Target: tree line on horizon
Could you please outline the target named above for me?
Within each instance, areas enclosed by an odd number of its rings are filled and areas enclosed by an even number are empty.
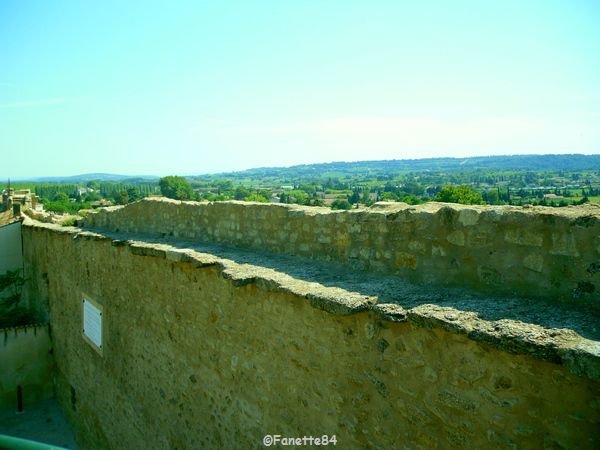
[[[328,206],[335,209],[349,209],[358,205],[370,205],[376,201],[398,201],[414,204],[436,201],[470,204],[566,206],[572,204],[580,204],[589,200],[600,201],[600,168],[577,170],[558,168],[551,170],[492,170],[467,167],[443,171],[421,170],[399,172],[391,169],[371,170],[374,165],[384,169],[382,162],[375,162],[328,164],[322,165],[322,171],[305,173],[305,165],[296,171],[286,167],[284,176],[267,171],[258,176],[258,169],[233,174],[229,177],[212,175],[199,177],[166,176],[158,180],[140,179],[121,181],[90,180],[82,183],[39,182],[13,183],[13,188],[31,188],[39,197],[47,210],[74,213],[82,209],[113,204],[127,204],[150,195],[160,195],[181,200],[202,200],[215,201],[238,200],[261,202],[273,201],[314,206]]]
[[[323,202],[317,194],[325,192],[338,196],[330,205],[332,209],[349,209],[360,204],[369,206],[376,201],[401,201],[411,204],[418,204],[431,201],[466,204],[491,204],[495,205],[508,204],[523,204],[524,199],[529,204],[548,206],[566,206],[570,204],[582,204],[589,201],[588,195],[600,195],[600,188],[595,189],[590,185],[588,189],[581,189],[581,196],[576,197],[567,189],[554,188],[554,195],[561,200],[556,203],[547,200],[543,190],[526,190],[522,188],[511,193],[510,187],[479,190],[470,185],[436,185],[423,190],[422,186],[415,184],[411,186],[391,186],[387,184],[380,190],[375,191],[376,195],[374,200],[369,190],[356,188],[348,189],[346,185],[332,185],[341,189],[327,188],[313,184],[311,185],[301,185],[294,189],[278,192],[276,196],[279,203],[292,203],[313,206],[323,206]],[[242,186],[234,187],[230,181],[217,185],[216,193],[209,190],[203,193],[195,190],[193,184],[182,176],[168,176],[160,179],[161,193],[166,197],[181,200],[205,200],[214,201],[237,200],[268,202],[273,190],[265,189],[249,189]]]

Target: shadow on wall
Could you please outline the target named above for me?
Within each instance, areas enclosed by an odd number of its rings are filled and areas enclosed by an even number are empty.
[[[2,361],[2,370],[0,370],[0,410],[17,410],[21,407],[42,400],[53,398],[53,369],[54,365],[51,340],[49,334],[49,326],[44,324],[13,328],[7,328],[0,330],[0,338],[3,342],[0,346],[0,361]]]

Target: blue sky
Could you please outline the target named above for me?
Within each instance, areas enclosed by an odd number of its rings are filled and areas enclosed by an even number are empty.
[[[351,1],[323,0],[140,2],[18,1],[0,1],[0,178],[71,175],[90,172],[134,174],[192,174],[329,161],[530,153],[600,153],[600,2],[576,0],[552,1]]]

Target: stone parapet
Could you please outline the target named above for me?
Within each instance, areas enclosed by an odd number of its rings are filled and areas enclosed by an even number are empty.
[[[344,263],[351,270],[393,274],[426,285],[466,287],[480,292],[550,299],[561,303],[586,304],[600,309],[600,207],[595,205],[561,208],[494,206],[469,206],[434,202],[416,206],[399,203],[379,203],[368,209],[345,211],[333,211],[325,208],[238,202],[182,202],[161,198],[151,198],[122,207],[107,208],[86,218],[85,227],[217,243],[264,252],[302,256],[316,260]]]
[[[338,448],[595,448],[599,438],[600,351],[595,323],[577,330],[567,329],[574,316],[555,317],[560,308],[534,302],[531,323],[505,318],[510,311],[491,320],[491,311],[476,312],[477,305],[497,306],[496,297],[481,300],[468,294],[453,304],[454,290],[404,284],[397,275],[366,273],[377,281],[372,285],[355,282],[362,276],[345,265],[294,256],[288,260],[273,253],[262,256],[250,246],[243,251],[172,237],[151,237],[146,229],[132,233],[58,226],[25,220],[23,230],[26,276],[33,288],[27,291],[49,305],[56,362],[56,392],[83,448],[261,448],[264,435],[301,436],[336,436]],[[82,298],[89,295],[103,310],[101,355],[82,336]]]
[[[104,241],[114,247],[125,249],[133,255],[162,259],[174,263],[180,263],[195,269],[213,268],[220,277],[230,281],[235,288],[254,284],[260,291],[286,293],[306,300],[311,306],[336,315],[347,315],[370,311],[382,320],[390,322],[406,322],[422,328],[440,328],[515,354],[527,354],[546,361],[563,365],[570,371],[579,376],[600,381],[600,332],[592,331],[593,325],[582,328],[582,333],[592,337],[587,339],[568,327],[569,323],[556,322],[558,326],[550,328],[517,320],[508,319],[490,320],[480,317],[478,313],[435,304],[436,290],[427,291],[433,303],[427,303],[412,307],[405,307],[400,304],[382,302],[374,291],[372,295],[350,291],[335,285],[325,285],[307,277],[298,278],[268,267],[248,264],[190,248],[188,242],[169,239],[159,242],[141,240],[144,236],[124,233],[96,233],[73,227],[65,227],[26,220],[26,226],[35,232],[52,232],[79,241]],[[490,298],[483,301],[503,301],[504,299]],[[541,307],[549,307],[548,303],[543,303]],[[472,309],[476,309],[474,298]],[[539,315],[546,314],[540,310]]]

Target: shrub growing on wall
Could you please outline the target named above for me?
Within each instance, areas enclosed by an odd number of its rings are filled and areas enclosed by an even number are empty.
[[[21,293],[25,280],[21,274],[21,270],[18,269],[13,271],[8,271],[4,274],[0,275],[0,328],[8,328],[41,322],[39,315],[33,310],[21,304]]]

